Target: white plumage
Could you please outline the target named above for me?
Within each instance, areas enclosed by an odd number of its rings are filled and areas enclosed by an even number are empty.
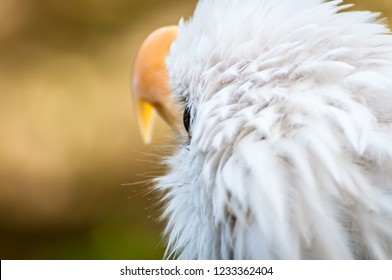
[[[166,62],[173,92],[181,107],[190,111],[190,135],[167,162],[170,168],[168,174],[157,180],[157,188],[165,192],[168,247],[167,256],[183,259],[350,259],[358,258],[392,259],[392,36],[376,14],[368,12],[340,12],[348,6],[340,5],[342,1],[300,0],[201,0],[191,20],[180,22],[178,37],[172,45]]]

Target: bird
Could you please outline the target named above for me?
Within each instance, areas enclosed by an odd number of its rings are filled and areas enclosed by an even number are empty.
[[[132,77],[132,94],[140,129],[145,141],[150,143],[156,111],[173,129],[174,138],[179,142],[172,154],[163,160],[168,169],[166,174],[154,179],[156,189],[162,192],[164,206],[161,213],[166,225],[163,235],[167,243],[165,258],[188,259],[392,259],[392,38],[388,26],[378,13],[351,10],[352,5],[342,1],[302,0],[199,0],[192,17],[173,25],[160,28],[150,34],[143,43],[136,57]]]

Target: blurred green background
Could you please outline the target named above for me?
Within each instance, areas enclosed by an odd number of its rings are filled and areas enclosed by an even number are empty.
[[[74,0],[64,1],[42,0],[0,0],[0,259],[161,259],[164,249],[160,234],[164,226],[157,221],[160,211],[157,193],[151,192],[150,184],[140,183],[161,174],[164,168],[159,164],[162,156],[170,152],[170,130],[160,122],[153,145],[145,147],[138,134],[132,106],[129,88],[132,63],[138,48],[145,37],[154,29],[164,25],[177,23],[180,18],[191,15],[197,0]],[[384,17],[392,18],[392,1],[388,0],[352,1],[358,4],[355,9],[367,9],[383,12]]]

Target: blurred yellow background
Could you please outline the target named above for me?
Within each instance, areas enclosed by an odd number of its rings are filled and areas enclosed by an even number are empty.
[[[160,123],[153,145],[147,147],[143,145],[137,131],[129,89],[131,68],[137,50],[143,40],[152,30],[163,25],[177,23],[181,17],[189,17],[196,4],[197,0],[75,0],[63,1],[41,0],[1,0],[0,5],[0,259],[161,259],[164,249],[160,234],[164,226],[157,221],[160,211],[156,193],[151,192],[150,185],[141,183],[160,174],[164,168],[159,164],[162,156],[170,152],[170,130]],[[392,19],[392,0],[360,0],[355,9],[367,9],[383,12],[382,16]]]

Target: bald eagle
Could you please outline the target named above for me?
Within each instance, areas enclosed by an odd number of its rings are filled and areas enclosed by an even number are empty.
[[[392,259],[392,37],[389,30],[375,13],[346,11],[349,6],[337,1],[307,0],[200,0],[193,16],[187,21],[181,20],[178,26],[167,26],[152,33],[143,44],[136,59],[132,85],[136,111],[142,133],[147,143],[151,138],[151,129],[155,111],[171,125],[180,141],[179,147],[167,161],[169,172],[156,180],[156,187],[164,193],[165,206],[163,216],[168,221],[165,233],[168,243],[166,256],[182,259]]]

